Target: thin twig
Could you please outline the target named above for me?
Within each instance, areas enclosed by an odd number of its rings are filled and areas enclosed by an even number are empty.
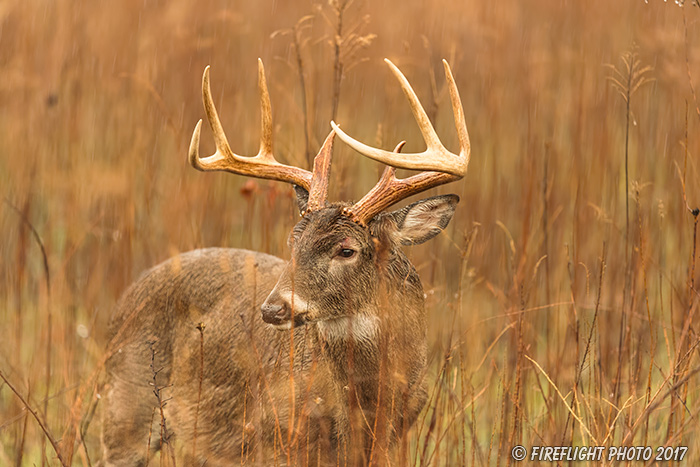
[[[193,459],[196,459],[197,432],[202,390],[203,375],[204,365],[204,359],[203,336],[205,328],[205,324],[200,322],[196,327],[200,334],[200,366],[198,388],[198,394],[196,407],[195,414],[194,429],[193,440]]]
[[[49,441],[53,448],[62,466],[66,467],[69,465],[63,458],[62,453],[56,440],[51,433],[46,425],[37,412],[33,409],[29,403],[10,382],[3,373],[4,372],[0,371],[0,377],[18,398],[24,406],[32,415],[38,423],[44,434]]]

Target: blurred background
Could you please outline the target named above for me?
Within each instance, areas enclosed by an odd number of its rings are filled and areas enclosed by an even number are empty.
[[[405,98],[382,59],[389,58],[407,75],[448,149],[457,150],[457,141],[440,59],[449,60],[461,94],[472,144],[470,171],[462,181],[430,192],[457,193],[462,199],[449,228],[432,242],[406,249],[426,289],[430,348],[430,402],[409,435],[412,465],[509,465],[512,445],[690,446],[685,460],[700,459],[698,335],[694,328],[700,301],[697,226],[700,191],[699,159],[700,9],[692,2],[650,0],[532,1],[213,1],[76,1],[4,0],[0,5],[0,374],[0,465],[53,465],[59,463],[45,430],[74,465],[92,465],[99,457],[99,416],[93,418],[110,310],[122,291],[143,271],[180,252],[211,246],[247,248],[287,257],[286,236],[298,218],[291,187],[222,173],[199,173],[186,164],[187,147],[196,121],[202,117],[201,74],[210,64],[213,95],[233,151],[250,156],[257,152],[259,129],[256,58],[265,63],[273,110],[275,148],[280,161],[307,168],[334,119],[353,137],[388,150],[404,139],[407,152],[425,148]],[[338,143],[334,155],[330,199],[358,200],[376,181],[383,168]],[[210,130],[204,125],[201,153],[214,152]],[[26,409],[29,405],[46,426],[43,431]]]

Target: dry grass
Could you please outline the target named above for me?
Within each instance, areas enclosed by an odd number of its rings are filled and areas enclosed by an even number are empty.
[[[95,371],[101,367],[109,309],[137,273],[178,252],[204,246],[244,247],[286,256],[285,238],[295,219],[292,191],[282,184],[255,182],[253,191],[241,189],[247,180],[226,174],[199,174],[185,165],[186,145],[196,120],[202,116],[199,85],[202,68],[211,63],[215,98],[234,150],[254,153],[258,139],[255,58],[266,61],[275,121],[275,142],[283,160],[303,166],[328,132],[334,101],[338,98],[337,119],[352,135],[388,148],[407,138],[407,151],[419,150],[422,143],[402,94],[379,59],[389,56],[409,77],[449,147],[457,147],[448,100],[443,89],[440,57],[450,60],[463,99],[474,151],[470,171],[464,182],[440,189],[463,198],[448,230],[436,240],[409,251],[426,287],[430,329],[430,404],[407,437],[411,465],[509,465],[512,445],[688,445],[687,465],[700,461],[700,359],[695,322],[700,305],[696,207],[700,206],[700,111],[694,89],[700,79],[700,10],[688,2],[684,9],[658,1],[444,1],[436,9],[431,2],[355,2],[345,12],[343,32],[355,35],[337,88],[333,7],[323,2],[102,2],[10,0],[0,4],[0,193],[6,200],[0,207],[0,372],[35,411],[64,453],[74,448],[73,465],[88,465],[99,457],[97,416],[80,444],[74,428],[89,417]],[[9,386],[0,381],[0,465],[57,465],[48,437]],[[376,181],[380,168],[338,145],[332,198],[358,198]],[[625,94],[625,58],[633,51],[652,82]],[[45,275],[41,250],[26,222],[34,226],[46,248],[50,277]],[[289,29],[309,13],[301,32],[270,35]],[[304,106],[299,82],[305,82],[308,102]],[[622,72],[613,86],[610,65]],[[213,149],[205,137],[203,152]]]

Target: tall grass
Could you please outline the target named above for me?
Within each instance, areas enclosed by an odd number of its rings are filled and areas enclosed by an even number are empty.
[[[457,146],[449,103],[441,84],[441,57],[449,58],[463,100],[473,148],[470,172],[462,183],[438,189],[462,197],[454,220],[440,237],[409,252],[426,288],[430,350],[430,402],[397,451],[396,465],[510,465],[512,445],[689,445],[686,464],[699,461],[700,363],[696,322],[700,305],[697,224],[700,203],[699,124],[694,87],[700,79],[700,10],[687,2],[683,9],[659,1],[487,2],[348,2],[104,2],[9,0],[0,7],[0,196],[0,327],[0,397],[0,465],[55,465],[71,451],[73,465],[93,465],[100,455],[96,383],[106,347],[105,327],[112,304],[139,272],[179,252],[203,246],[243,247],[286,257],[285,237],[295,221],[295,204],[290,187],[224,174],[200,174],[185,166],[186,146],[194,124],[201,117],[200,78],[205,65],[211,64],[217,106],[235,151],[255,153],[258,134],[255,58],[265,60],[273,107],[276,149],[286,163],[305,166],[329,130],[330,115],[357,138],[387,148],[406,138],[408,151],[423,150],[406,101],[381,60],[387,56],[406,72],[450,149]],[[374,184],[382,168],[337,143],[331,198],[358,199]],[[609,67],[633,46],[651,81],[623,102],[608,81]],[[371,39],[352,53],[352,66],[334,67],[338,34]],[[32,230],[43,240],[50,276],[44,273],[42,250]],[[342,31],[335,21],[342,5]],[[203,153],[214,148],[205,137]]]

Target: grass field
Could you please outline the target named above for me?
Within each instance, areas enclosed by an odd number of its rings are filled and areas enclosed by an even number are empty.
[[[225,174],[200,174],[186,164],[187,144],[196,121],[203,116],[199,83],[204,66],[210,65],[214,97],[234,151],[250,155],[257,150],[259,114],[256,89],[256,58],[265,61],[273,108],[277,153],[285,162],[306,167],[327,134],[332,116],[353,136],[385,149],[407,139],[406,151],[421,151],[423,143],[405,99],[382,59],[387,56],[406,73],[449,149],[458,146],[440,60],[450,61],[462,97],[472,144],[472,161],[465,180],[432,192],[457,193],[462,199],[448,230],[431,242],[407,250],[427,289],[430,402],[409,434],[411,466],[512,465],[511,447],[546,445],[688,447],[682,466],[700,462],[700,335],[695,331],[700,305],[697,225],[700,202],[700,101],[700,9],[687,0],[682,8],[660,0],[520,1],[359,1],[347,5],[338,36],[338,3],[321,1],[129,1],[5,0],[0,5],[0,342],[0,465],[59,465],[55,447],[75,465],[94,465],[100,459],[98,415],[87,427],[99,383],[110,308],[138,273],[178,253],[205,246],[243,247],[287,257],[286,237],[297,218],[292,190],[286,185]],[[382,168],[337,143],[330,199],[357,199],[375,184]],[[208,128],[203,136],[202,153],[214,151]],[[338,83],[335,64],[343,65]]]

